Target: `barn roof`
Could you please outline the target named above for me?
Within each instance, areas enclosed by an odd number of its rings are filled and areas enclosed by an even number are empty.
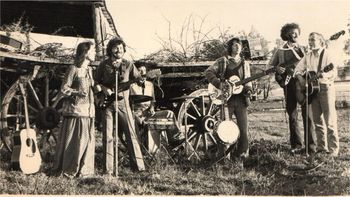
[[[93,24],[93,8],[97,6],[100,8],[111,29],[116,36],[119,36],[113,20],[107,8],[104,0],[76,1],[54,1],[0,1],[1,15],[0,26],[10,24],[18,20],[22,17],[23,22],[26,22],[35,28],[31,32],[37,33],[52,34],[56,33],[57,35],[92,38],[94,37]]]

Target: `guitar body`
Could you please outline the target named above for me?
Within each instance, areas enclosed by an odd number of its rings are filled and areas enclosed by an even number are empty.
[[[115,94],[113,93],[109,96],[106,95],[102,93],[98,93],[98,94],[95,99],[96,106],[102,109],[106,109],[107,107],[111,106],[111,105],[115,100]],[[118,95],[118,101],[122,99],[123,97]]]
[[[25,122],[26,128],[20,131],[15,133],[14,138],[14,144],[13,151],[11,157],[11,162],[13,169],[17,170],[21,170],[25,174],[32,174],[38,172],[40,168],[42,160],[36,141],[36,131],[30,128],[29,115],[28,111],[27,96],[25,89],[24,83],[19,83],[19,87],[22,95],[23,95],[23,99],[25,115]]]
[[[313,98],[320,92],[320,85],[317,72],[313,71],[309,71],[302,77],[296,77],[296,96],[297,102],[301,105],[305,104],[306,100],[307,97],[308,99],[308,104],[310,104],[311,103]],[[334,68],[334,66],[332,63],[324,67],[321,73],[324,72],[324,73],[328,72]],[[307,85],[308,90],[306,93],[306,86]]]
[[[24,174],[32,174],[38,172],[40,169],[41,163],[42,161],[39,149],[38,148],[36,141],[36,134],[35,130],[31,129],[22,129],[21,131],[16,133],[14,136],[14,145],[12,154],[11,159],[11,161],[13,169],[17,170],[21,170]]]
[[[220,89],[215,87],[213,84],[209,83],[208,86],[208,90],[209,96],[212,101],[215,105],[220,105],[224,102],[222,102],[223,99],[226,100],[230,99],[231,95],[230,92],[232,92],[230,88],[231,87],[228,87],[225,95]],[[228,97],[228,98],[225,97],[229,96]]]
[[[308,75],[307,78],[305,74],[302,79],[300,78],[296,78],[296,97],[297,101],[300,105],[304,105],[306,101],[306,99],[308,99],[308,103],[309,105],[312,101],[312,98],[319,93],[320,89],[320,85],[317,77],[317,73],[313,71],[310,71],[306,74]],[[307,82],[307,93],[306,90],[306,80]]]
[[[275,80],[279,85],[282,89],[283,88],[290,82],[286,83],[286,79],[291,77],[285,73],[281,74],[275,73]]]
[[[234,75],[230,77],[228,81],[231,83],[232,93],[230,94],[240,94],[243,90],[243,85],[236,85],[239,81],[240,83],[240,78],[238,76]]]
[[[317,94],[320,90],[320,86],[319,81],[317,77],[317,73],[313,71],[309,71],[311,72],[308,72],[308,79],[311,79],[307,81],[309,82],[308,85],[308,96],[311,97]]]

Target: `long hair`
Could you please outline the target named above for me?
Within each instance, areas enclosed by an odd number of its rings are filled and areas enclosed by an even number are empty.
[[[91,41],[84,41],[86,42],[79,43],[78,47],[77,45],[76,53],[74,61],[75,66],[80,67],[81,67],[81,66],[84,61],[86,57],[86,55],[90,49],[93,44]]]
[[[301,31],[301,30],[298,24],[296,23],[288,23],[284,25],[281,29],[280,35],[282,40],[284,41],[288,41],[290,40],[289,31],[293,29],[298,29],[300,35]]]
[[[123,46],[124,52],[126,52],[126,45],[125,43],[121,38],[117,37],[112,39],[108,42],[106,52],[107,52],[107,56],[110,57],[112,56],[112,49],[116,46],[120,44],[124,45]]]

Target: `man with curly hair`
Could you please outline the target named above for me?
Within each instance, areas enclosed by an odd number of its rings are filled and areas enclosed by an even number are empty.
[[[303,142],[301,133],[298,127],[298,113],[297,109],[296,86],[296,80],[297,79],[293,78],[294,70],[299,61],[303,58],[305,53],[303,48],[298,43],[298,39],[301,31],[299,25],[295,23],[286,23],[281,29],[281,33],[280,35],[285,44],[280,48],[276,51],[269,64],[276,67],[276,73],[275,78],[279,85],[283,88],[284,92],[285,99],[286,105],[286,109],[289,119],[290,144],[292,153],[301,153],[305,151],[302,148]],[[302,107],[302,116],[304,127],[304,142],[308,144],[308,153],[314,153],[316,150],[315,139],[314,126],[312,116],[311,106],[308,104],[303,104]]]
[[[126,84],[131,80],[142,80],[140,73],[132,62],[124,58],[126,43],[120,38],[112,38],[107,45],[107,54],[108,58],[100,63],[95,74],[95,80],[102,90],[100,94],[103,98],[112,98],[113,102],[109,102],[107,106],[103,106],[102,115],[103,150],[104,158],[104,173],[109,174],[113,174],[113,169],[117,168],[116,163],[114,163],[114,157],[116,157],[113,147],[114,145],[113,134],[113,130],[116,125],[114,123],[114,117],[116,113],[118,116],[118,132],[119,138],[123,139],[122,136],[124,134],[127,142],[123,144],[126,145],[131,158],[130,160],[132,167],[138,170],[144,170],[144,164],[141,156],[141,160],[133,157],[134,153],[140,153],[141,155],[139,144],[132,139],[136,138],[135,124],[129,104],[129,88],[118,93],[118,109],[115,108],[115,94],[112,92],[116,92],[116,71],[118,71],[118,90],[120,89],[122,83]]]

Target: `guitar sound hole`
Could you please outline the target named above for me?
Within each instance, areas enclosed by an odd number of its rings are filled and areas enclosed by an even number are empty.
[[[30,138],[29,137],[26,141],[26,145],[31,148],[32,153],[35,153],[36,151],[36,147],[34,145],[34,140]]]

